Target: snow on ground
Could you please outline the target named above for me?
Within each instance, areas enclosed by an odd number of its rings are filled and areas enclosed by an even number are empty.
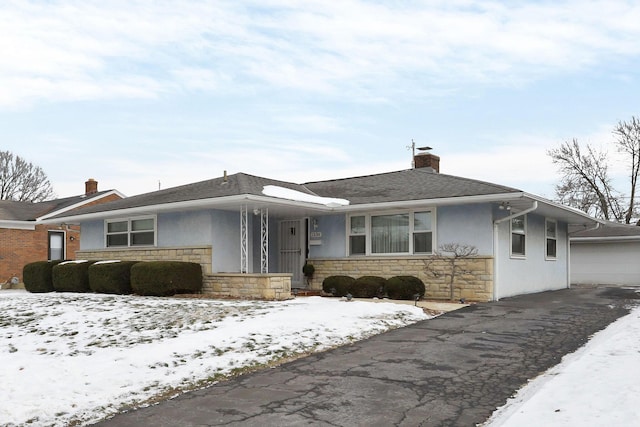
[[[177,394],[176,389],[192,388],[250,368],[284,358],[341,345],[428,318],[419,307],[390,303],[346,302],[331,298],[310,297],[281,302],[184,299],[63,293],[34,294],[2,290],[0,298],[0,418],[2,425],[64,426],[73,422],[90,423],[115,413],[124,406],[141,404],[160,394]]]
[[[561,363],[530,382],[502,407],[497,410],[485,425],[489,427],[570,426],[607,426],[640,426],[640,407],[637,402],[640,397],[640,307],[632,310],[630,314],[618,320],[602,331],[596,333],[587,344],[575,352],[564,357]]]

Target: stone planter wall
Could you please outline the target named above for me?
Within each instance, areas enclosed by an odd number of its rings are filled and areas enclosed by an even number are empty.
[[[218,297],[230,297],[252,299],[279,300],[286,300],[292,298],[291,291],[291,274],[251,274],[229,273],[217,273],[205,275],[203,281],[203,293]]]
[[[388,278],[398,275],[409,275],[418,277],[425,283],[426,291],[425,298],[451,300],[449,281],[450,264],[445,260],[434,257],[424,257],[377,257],[355,258],[325,259],[308,259],[309,263],[314,265],[315,273],[311,282],[311,289],[321,289],[323,280],[327,277],[333,275],[347,275],[356,278],[366,275],[373,275]],[[457,266],[466,274],[458,274],[454,282],[453,300],[464,298],[470,301],[490,301],[493,297],[493,257],[475,257],[467,259],[459,259]]]

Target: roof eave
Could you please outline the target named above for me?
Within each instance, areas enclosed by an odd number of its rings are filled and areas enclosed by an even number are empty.
[[[271,197],[248,194],[239,195],[175,202],[112,210],[101,211],[92,213],[76,215],[72,215],[61,217],[49,218],[39,221],[45,224],[65,222],[63,223],[77,223],[88,220],[101,219],[108,217],[126,216],[182,210],[189,210],[203,208],[227,207],[234,204],[239,205],[249,203],[254,203],[268,205],[286,206],[322,212],[329,212],[335,209],[329,206],[314,203],[275,198]]]
[[[519,192],[503,193],[482,195],[451,197],[428,199],[409,200],[377,203],[368,203],[343,206],[334,208],[334,211],[347,212],[373,210],[381,210],[412,207],[432,207],[452,205],[497,202],[507,201],[522,198],[525,193]]]
[[[28,230],[35,230],[35,225],[37,224],[33,221],[9,220],[0,220],[0,228],[5,229]]]

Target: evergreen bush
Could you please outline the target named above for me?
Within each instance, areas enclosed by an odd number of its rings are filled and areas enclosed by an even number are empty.
[[[181,293],[198,293],[202,291],[203,281],[202,269],[201,265],[197,263],[173,261],[154,261],[150,262],[139,262],[131,267],[131,285],[133,292],[139,295],[156,296],[169,296]]]
[[[362,276],[354,281],[351,292],[354,297],[361,298],[367,298],[380,297],[384,295],[387,281],[385,278],[377,276]]]
[[[327,277],[323,280],[322,287],[324,292],[333,294],[335,296],[345,296],[352,291],[352,287],[355,280],[353,277],[341,275],[336,275]]]
[[[52,281],[54,290],[58,292],[90,292],[88,270],[91,265],[97,261],[93,261],[80,260],[78,261],[65,261],[54,266],[52,270]]]
[[[100,293],[115,294],[123,295],[132,293],[131,281],[130,280],[132,266],[138,261],[118,261],[116,262],[101,262],[91,265],[88,270],[89,284],[92,291]]]
[[[53,292],[54,290],[52,279],[52,271],[53,267],[62,261],[39,261],[27,264],[23,268],[23,273],[22,275],[24,284],[27,291],[34,293],[38,293]]]
[[[386,288],[386,292],[389,298],[393,299],[408,300],[414,300],[417,293],[422,298],[425,293],[425,286],[421,279],[414,276],[396,276],[387,280]]]

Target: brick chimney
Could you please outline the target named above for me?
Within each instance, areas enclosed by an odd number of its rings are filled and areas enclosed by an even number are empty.
[[[431,168],[435,173],[439,173],[439,169],[440,157],[436,155],[429,153],[419,153],[414,156],[414,168]]]
[[[98,192],[98,182],[93,179],[94,178],[89,178],[85,183],[85,195],[90,195],[94,194]]]

